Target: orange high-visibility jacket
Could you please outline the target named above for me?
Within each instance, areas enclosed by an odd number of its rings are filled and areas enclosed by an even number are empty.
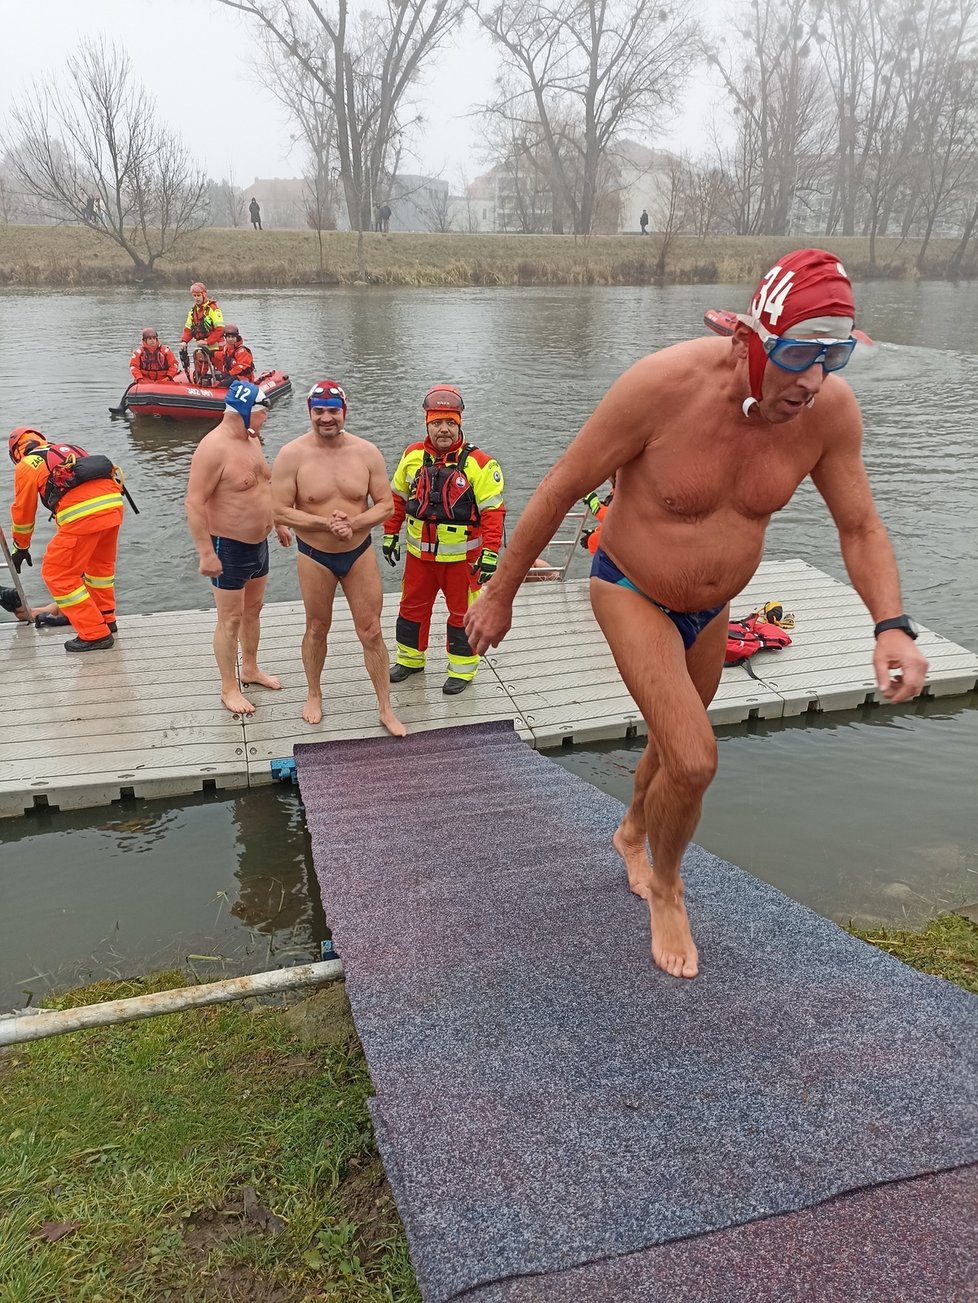
[[[29,548],[34,530],[38,502],[46,486],[49,475],[46,459],[36,451],[25,456],[16,464],[14,483],[15,495],[11,510],[12,531],[14,546],[23,549]],[[101,512],[123,507],[123,499],[118,485],[114,480],[106,478],[86,482],[68,490],[58,503],[55,519],[59,527]]]
[[[159,381],[172,380],[176,375],[178,368],[178,362],[172,351],[167,345],[160,343],[154,350],[141,345],[134,351],[130,360],[130,370],[135,380]]]
[[[224,347],[221,352],[215,355],[218,369],[233,378],[254,381],[255,377],[254,361],[252,352],[244,343],[236,346],[232,344]]]

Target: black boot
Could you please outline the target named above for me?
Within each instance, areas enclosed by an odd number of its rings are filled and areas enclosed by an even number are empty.
[[[463,679],[456,677],[449,677],[444,684],[442,690],[444,695],[450,696],[459,695],[469,686],[470,680]]]
[[[402,682],[411,676],[421,672],[423,667],[410,667],[397,663],[391,667],[389,677],[391,683],[398,683]]]
[[[97,640],[85,640],[77,636],[64,644],[66,652],[84,652],[95,650],[110,649],[114,644],[114,639],[111,634]]]

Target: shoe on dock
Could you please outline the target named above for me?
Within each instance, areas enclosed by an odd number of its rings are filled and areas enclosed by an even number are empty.
[[[470,680],[453,677],[449,677],[443,686],[442,690],[444,695],[451,696],[458,695],[462,692],[469,686]]]
[[[392,683],[398,683],[403,681],[415,674],[422,672],[422,667],[410,667],[397,663],[391,667],[389,676]]]
[[[72,653],[108,649],[114,645],[114,637],[110,634],[102,638],[93,640],[85,640],[77,636],[64,644],[65,650]]]

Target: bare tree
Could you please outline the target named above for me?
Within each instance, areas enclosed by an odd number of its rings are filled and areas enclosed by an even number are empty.
[[[350,225],[359,232],[370,229],[373,209],[391,173],[390,159],[407,124],[403,120],[408,97],[427,59],[457,23],[462,0],[385,0],[382,13],[363,13],[355,20],[349,12],[349,0],[337,0],[335,16],[316,0],[220,0],[225,5],[251,16],[260,24],[272,48],[278,48],[300,72],[318,86],[335,119],[336,147]]]
[[[726,59],[718,46],[707,47],[708,60],[718,70],[737,113],[736,169],[741,187],[739,233],[789,234],[795,196],[821,171],[829,126],[824,78],[818,65],[811,58],[814,30],[806,14],[809,0],[754,0],[739,34],[743,45]]]
[[[191,161],[186,148],[163,126],[151,97],[137,81],[128,55],[101,42],[82,44],[79,54],[68,62],[67,86],[37,85],[11,116],[20,137],[10,156],[13,170],[23,193],[34,198],[47,216],[60,220],[84,220],[93,231],[124,249],[139,272],[148,274],[182,236],[206,224],[205,176]]]
[[[538,123],[551,161],[556,200],[571,217],[575,234],[590,236],[599,204],[602,167],[612,143],[629,128],[648,132],[676,103],[695,58],[693,25],[683,0],[670,9],[649,0],[574,0],[552,7],[547,0],[470,0],[479,21],[504,52],[505,62],[520,90],[495,107],[509,115]]]
[[[236,229],[245,224],[246,207],[242,190],[235,184],[233,172],[229,167],[227,176],[222,179],[219,184],[221,196],[225,213],[228,223],[232,228]]]

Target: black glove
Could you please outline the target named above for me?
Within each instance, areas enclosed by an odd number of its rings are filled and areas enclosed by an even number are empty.
[[[222,386],[229,386],[231,383],[233,378],[230,374],[219,371],[215,373],[217,382]]]
[[[480,586],[485,584],[495,573],[498,565],[498,553],[487,549],[483,549],[476,567]]]
[[[592,491],[582,499],[582,503],[586,506],[591,513],[596,515],[603,504],[600,498],[596,493]]]
[[[589,540],[595,532],[594,528],[583,531],[583,532],[579,541],[582,548],[589,551]]]
[[[384,557],[390,566],[395,567],[399,560],[400,554],[399,535],[395,534],[384,534],[382,548]]]
[[[34,566],[29,548],[23,548],[15,547],[12,552],[11,557],[12,563],[16,572],[20,574],[24,561],[30,568]]]
[[[179,356],[181,364],[185,372],[189,373],[190,366],[188,349],[184,346],[179,349]]]

